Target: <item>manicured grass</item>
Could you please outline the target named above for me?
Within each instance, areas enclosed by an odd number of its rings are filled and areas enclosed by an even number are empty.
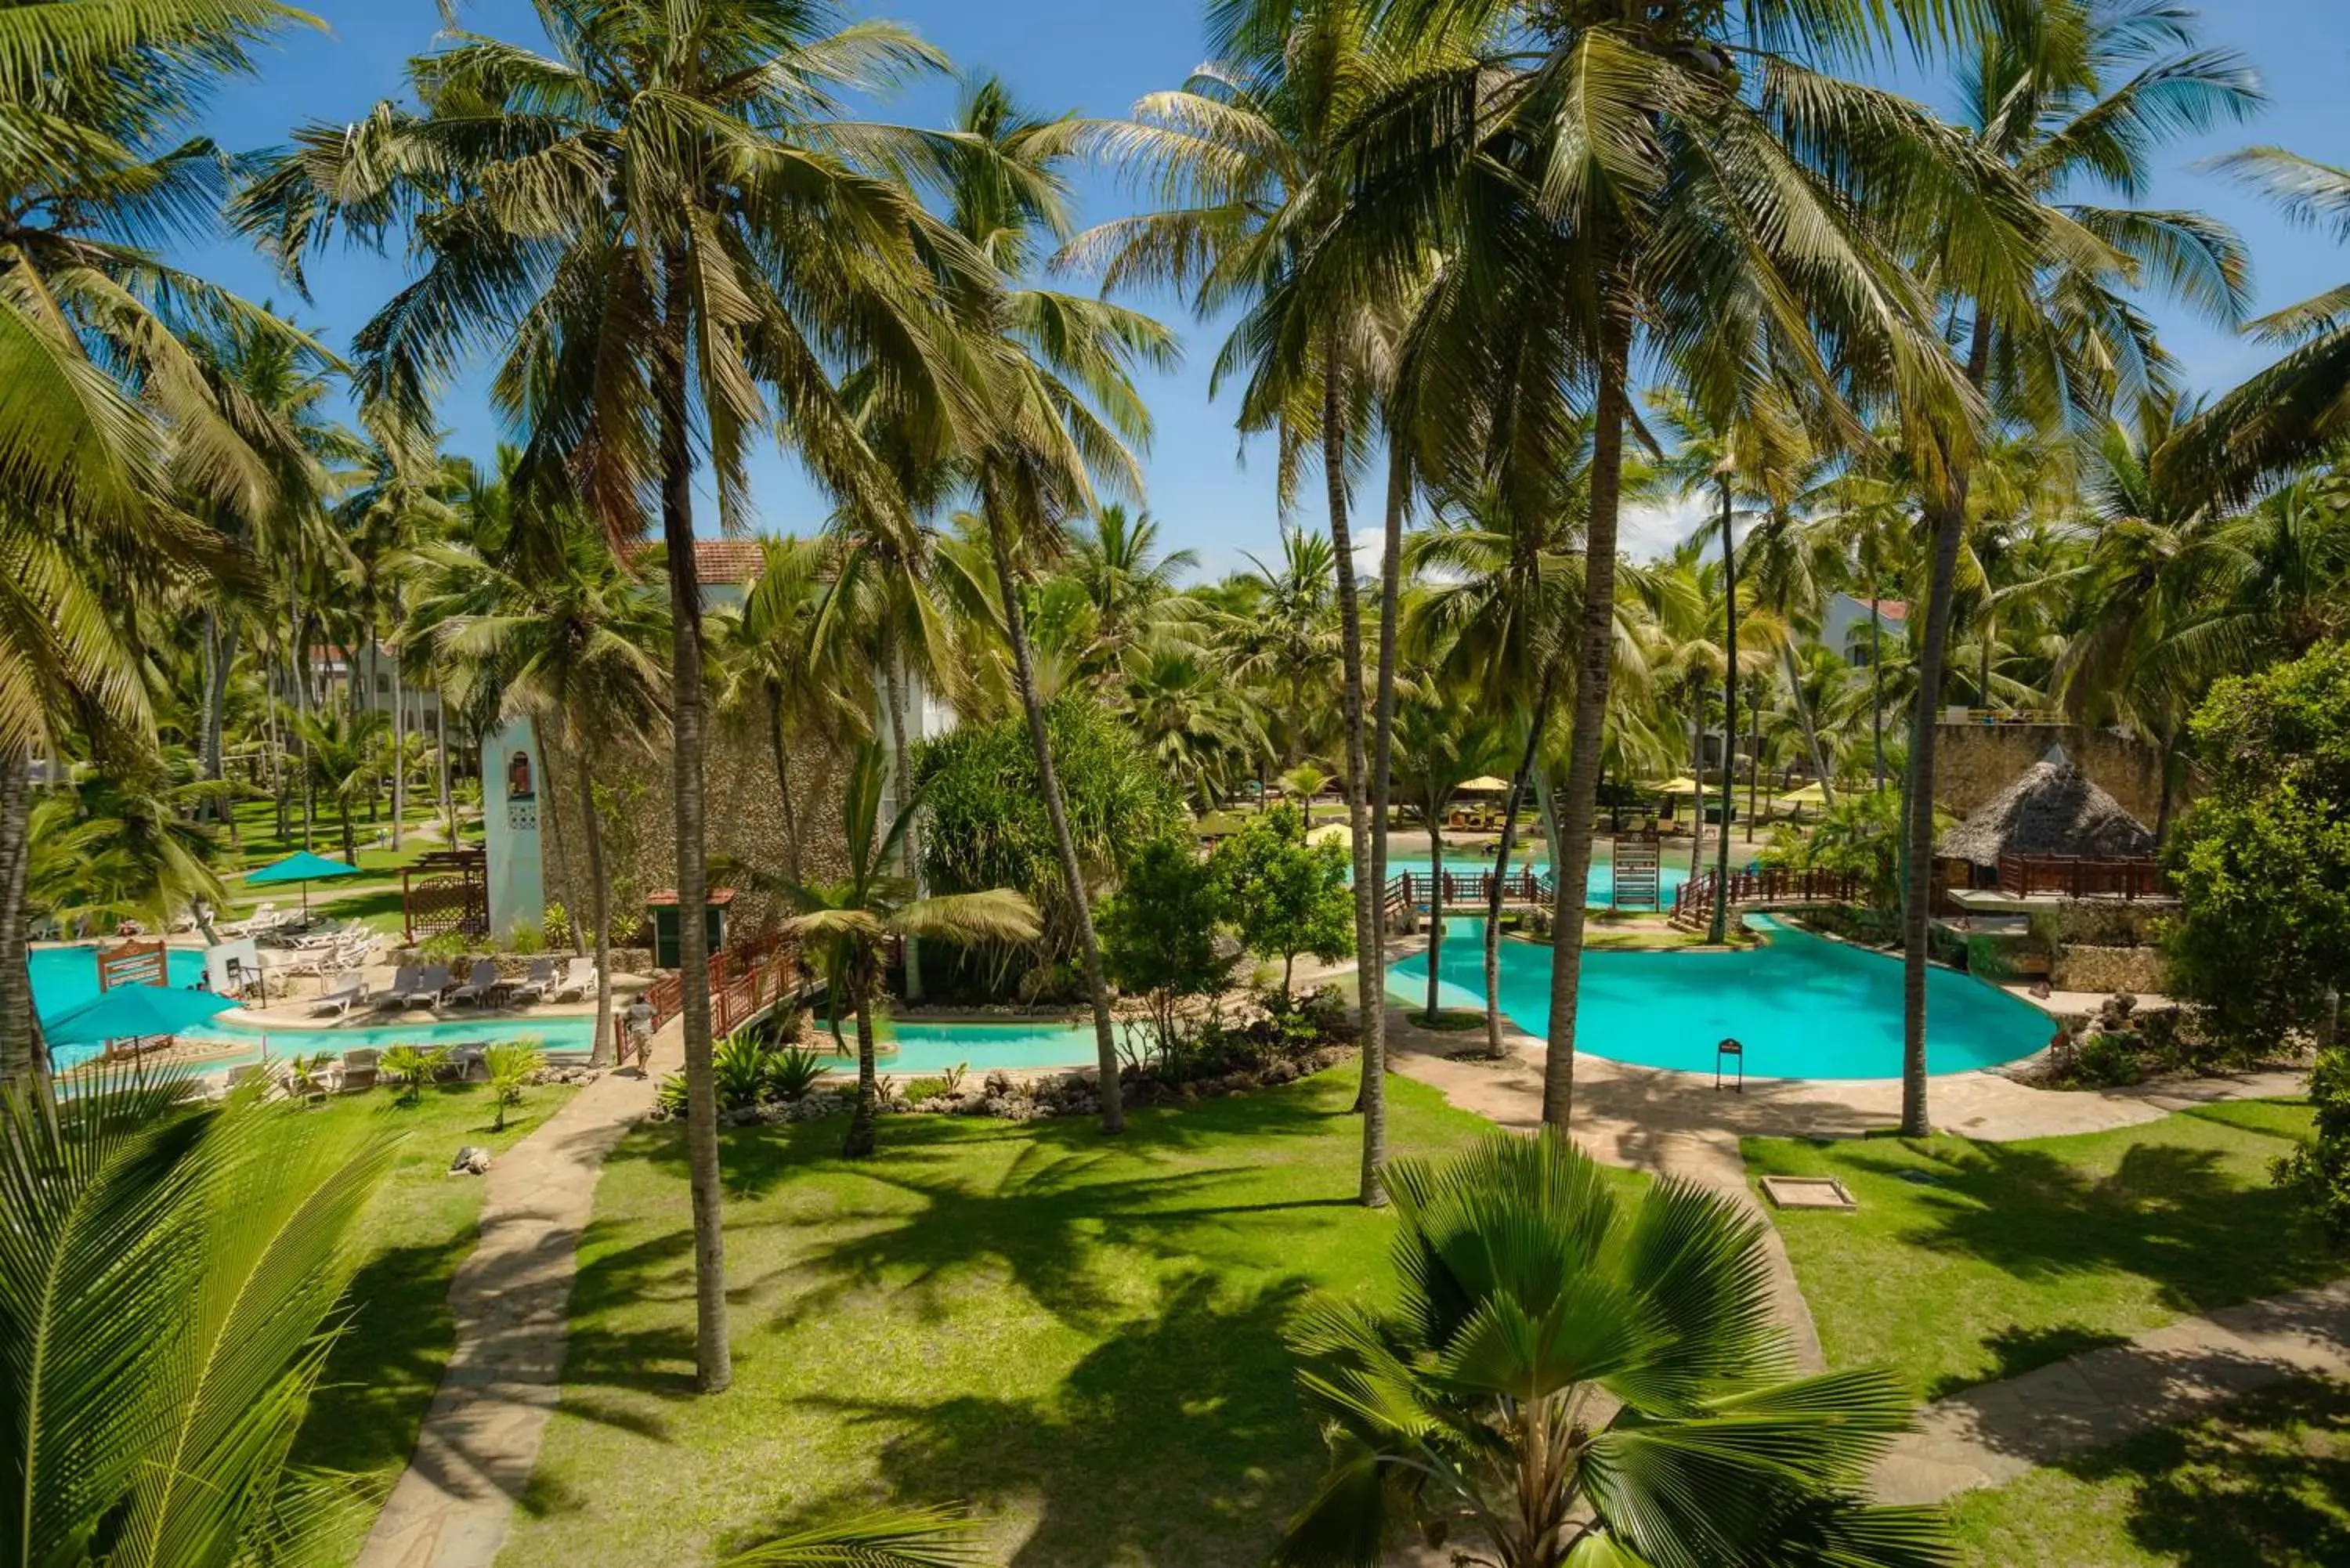
[[[1888,1364],[1926,1397],[2017,1373],[2217,1306],[2310,1285],[2350,1272],[2350,1258],[2329,1249],[2270,1181],[2266,1166],[2310,1123],[2307,1107],[2279,1104],[2264,1109],[2175,1115],[2149,1124],[2093,1135],[2010,1143],[1977,1143],[1956,1137],[1838,1141],[1745,1139],[1749,1173],[1838,1176],[1859,1203],[1856,1213],[1777,1211],[1775,1215],[1832,1365]]]
[[[1480,1011],[1462,1009],[1443,1009],[1433,1014],[1419,1011],[1407,1013],[1408,1022],[1418,1027],[1439,1032],[1464,1032],[1481,1030],[1484,1027],[1485,1014]]]
[[[502,1153],[552,1116],[575,1089],[554,1085],[532,1087],[502,1132],[490,1132],[495,1111],[484,1085],[452,1085],[427,1090],[414,1106],[400,1106],[390,1089],[337,1098],[317,1110],[288,1110],[288,1115],[331,1119],[355,1140],[386,1128],[403,1134],[392,1168],[359,1233],[367,1255],[351,1286],[349,1324],[332,1349],[322,1382],[294,1451],[295,1462],[351,1472],[387,1490],[411,1456],[419,1426],[453,1348],[454,1326],[445,1298],[455,1268],[473,1249],[485,1186],[481,1179],[447,1176],[446,1170],[457,1147],[472,1142]]]
[[[563,1397],[500,1568],[574,1568],[586,1562],[701,1563],[789,1522],[838,1518],[883,1501],[973,1503],[988,1519],[983,1561],[1045,1566],[1257,1563],[1323,1466],[1325,1449],[1296,1399],[1281,1327],[1308,1285],[1358,1294],[1387,1289],[1389,1218],[1356,1206],[1361,1124],[1348,1113],[1357,1073],[1345,1065],[1281,1090],[1134,1116],[1123,1138],[1105,1140],[1093,1122],[885,1118],[874,1160],[838,1160],[839,1122],[723,1133],[734,1386],[719,1398],[693,1395],[689,1204],[679,1128],[650,1127],[629,1137],[605,1170],[573,1300],[570,1359]],[[1491,1127],[1409,1080],[1391,1080],[1390,1138],[1399,1154],[1450,1151]]]
[[[2314,1568],[2350,1562],[2350,1385],[2311,1380],[2264,1391],[2179,1428],[2155,1432],[2029,1475],[2003,1488],[1960,1496],[1951,1509],[1962,1563],[1993,1568],[2020,1563],[2134,1568],[2143,1565],[2218,1568],[2259,1564],[2272,1568]]]

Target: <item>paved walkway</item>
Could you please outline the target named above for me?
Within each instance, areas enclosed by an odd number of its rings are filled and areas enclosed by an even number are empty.
[[[1893,1503],[1936,1504],[1965,1490],[2003,1484],[2038,1467],[2152,1429],[2184,1422],[2214,1403],[2301,1376],[2350,1376],[2350,1280],[2176,1321],[2120,1345],[2090,1351],[2021,1376],[1980,1386],[1929,1406],[1921,1413],[1918,1429],[1902,1438],[1877,1467],[1873,1489],[1880,1501]]]
[[[596,1184],[607,1155],[652,1105],[658,1079],[681,1060],[681,1030],[674,1022],[656,1038],[650,1075],[609,1072],[578,1093],[546,1125],[499,1157],[489,1172],[477,1247],[456,1272],[448,1298],[456,1321],[456,1348],[420,1432],[417,1449],[379,1516],[359,1559],[359,1568],[489,1568],[505,1539],[513,1511],[535,1466],[548,1414],[557,1401],[567,1340],[567,1303],[576,1272],[577,1241],[592,1211]]]

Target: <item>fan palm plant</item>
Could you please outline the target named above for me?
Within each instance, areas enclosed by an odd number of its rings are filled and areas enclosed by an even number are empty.
[[[879,746],[869,742],[857,747],[843,791],[843,823],[847,874],[839,881],[813,885],[785,883],[781,888],[795,910],[787,926],[823,973],[835,1024],[844,1005],[853,1013],[858,1041],[858,1094],[843,1152],[857,1158],[871,1155],[879,1099],[873,1010],[881,994],[889,943],[912,935],[955,943],[1035,940],[1042,929],[1036,909],[1025,896],[1008,888],[916,898],[910,882],[897,873],[899,842],[920,805],[919,793],[884,819],[883,757]]]
[[[1274,1564],[1379,1564],[1392,1533],[1417,1523],[1438,1546],[1461,1532],[1461,1561],[1507,1568],[1643,1563],[1841,1563],[1895,1568],[1946,1562],[1941,1521],[1932,1511],[1871,1507],[1860,1500],[1871,1461],[1909,1421],[1908,1397],[1891,1375],[1868,1368],[1792,1378],[1790,1347],[1773,1318],[1760,1220],[1723,1196],[1669,1179],[1628,1201],[1554,1127],[1531,1139],[1494,1135],[1444,1162],[1397,1161],[1388,1177],[1399,1215],[1394,1251],[1399,1298],[1389,1312],[1326,1294],[1309,1302],[1290,1334],[1306,1398],[1322,1419],[1331,1449],[1329,1469],[1272,1555]]]
[[[128,1071],[99,1077],[62,1106],[36,1083],[0,1089],[0,1198],[11,1218],[0,1267],[0,1409],[12,1474],[0,1493],[0,1537],[7,1561],[28,1563],[105,1563],[129,1568],[203,1568],[348,1557],[366,1516],[357,1490],[290,1466],[286,1456],[332,1346],[335,1314],[357,1263],[356,1231],[390,1160],[389,1138],[348,1139],[246,1092],[217,1110],[193,1110],[181,1097],[183,1083]]]
[[[744,527],[751,508],[746,456],[763,432],[780,431],[841,504],[887,512],[903,507],[829,371],[843,363],[863,366],[944,429],[962,431],[980,407],[936,340],[942,292],[987,294],[994,274],[894,175],[937,161],[938,138],[843,118],[842,95],[940,67],[938,54],[891,24],[840,21],[826,0],[537,0],[545,50],[468,35],[411,65],[416,108],[388,102],[352,126],[310,126],[241,198],[242,219],[293,265],[340,231],[379,243],[393,225],[416,220],[424,270],[357,336],[363,392],[415,428],[429,424],[429,396],[469,350],[502,348],[494,396],[530,435],[526,472],[567,470],[587,508],[619,539],[639,535],[658,514],[670,576],[678,895],[688,909],[705,902],[702,595],[693,550],[696,471],[705,462],[723,527]],[[705,932],[687,919],[680,952],[697,1292],[697,1381],[711,1392],[730,1382]]]

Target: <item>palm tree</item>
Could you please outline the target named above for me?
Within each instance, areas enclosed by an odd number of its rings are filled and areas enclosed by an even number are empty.
[[[203,228],[221,167],[214,148],[185,134],[218,79],[250,69],[252,47],[302,16],[270,0],[142,0],[129,5],[22,7],[0,34],[0,115],[23,154],[5,159],[0,186],[11,220],[0,253],[16,284],[0,307],[0,1079],[33,1069],[36,1034],[23,919],[32,757],[58,754],[60,735],[76,732],[136,749],[149,742],[153,724],[127,602],[210,578],[219,542],[179,496],[256,512],[266,506],[273,476],[191,338],[240,326],[303,341],[281,322],[154,256],[160,241]]]
[[[1111,502],[1101,506],[1088,527],[1081,528],[1073,541],[1069,571],[1084,587],[1099,617],[1099,637],[1113,661],[1142,636],[1149,612],[1174,591],[1176,577],[1200,565],[1196,552],[1187,549],[1159,553],[1159,524],[1146,509],[1130,518],[1123,506]]]
[[[330,706],[295,715],[289,727],[304,752],[305,789],[313,799],[321,793],[336,803],[344,859],[356,865],[357,851],[352,814],[355,801],[374,787],[376,774],[385,756],[387,722],[384,713],[371,709],[356,711]]]
[[[872,1154],[878,1103],[873,1006],[879,998],[889,940],[915,936],[959,943],[1035,940],[1042,931],[1036,909],[1024,895],[1006,888],[918,898],[910,882],[895,874],[899,841],[920,805],[919,792],[883,821],[883,758],[877,744],[860,743],[849,768],[842,799],[847,875],[839,881],[815,885],[789,884],[784,888],[796,910],[786,927],[816,958],[836,1017],[843,998],[854,1014],[858,1041],[859,1094],[842,1153],[860,1158]]]
[[[1571,1112],[1584,900],[1607,738],[1630,369],[1638,337],[1669,354],[1704,339],[1724,318],[1758,324],[1738,338],[1783,345],[1787,373],[1825,391],[1831,378],[1816,342],[1842,344],[1897,370],[1920,408],[1955,400],[1919,299],[1891,255],[1872,241],[1859,202],[1871,181],[1909,185],[1941,134],[1919,111],[1888,94],[1835,79],[1817,66],[1861,57],[1905,31],[1923,44],[1951,22],[1952,8],[1917,0],[1877,8],[1679,6],[1630,22],[1615,0],[1534,4],[1511,0],[1405,0],[1384,9],[1387,29],[1409,45],[1438,32],[1476,41],[1458,62],[1423,69],[1351,136],[1348,230],[1385,237],[1355,246],[1357,275],[1396,274],[1430,245],[1446,253],[1448,273],[1494,281],[1462,294],[1497,303],[1452,334],[1447,380],[1466,387],[1498,373],[1530,333],[1555,337],[1575,379],[1588,387],[1593,422],[1580,624],[1572,674],[1573,721],[1556,861],[1557,899],[1544,1116],[1562,1127]],[[1743,354],[1712,362],[1701,401],[1728,404],[1756,366]]]
[[[762,431],[779,431],[842,503],[888,511],[900,504],[826,367],[845,361],[864,365],[957,430],[979,410],[934,350],[941,289],[988,291],[991,271],[892,174],[936,160],[933,138],[840,119],[840,95],[940,67],[941,57],[898,26],[867,21],[842,26],[825,0],[537,0],[545,50],[472,37],[411,64],[418,110],[388,102],[354,126],[310,126],[240,200],[244,223],[294,265],[341,230],[379,242],[391,224],[416,218],[424,269],[358,337],[363,391],[417,427],[429,423],[428,398],[468,348],[508,344],[495,385],[500,400],[530,433],[526,472],[568,471],[584,504],[619,539],[639,535],[657,504],[670,575],[678,894],[689,910],[705,902],[702,597],[692,544],[697,453],[704,456],[723,526],[743,527],[751,507],[745,454]],[[683,921],[681,958],[697,1300],[697,1383],[713,1393],[731,1380],[704,931]]]
[[[1035,755],[1094,1013],[1104,1130],[1122,1131],[1118,1044],[1084,872],[1051,752],[1022,586],[1024,576],[1066,548],[1067,519],[1099,512],[1098,487],[1139,495],[1141,479],[1134,447],[1149,440],[1151,421],[1132,381],[1137,366],[1171,366],[1177,354],[1172,335],[1148,316],[1098,300],[1021,285],[1024,275],[1040,265],[1042,242],[1067,234],[1063,174],[1076,136],[1075,121],[1034,119],[991,80],[969,95],[961,119],[966,152],[948,163],[947,182],[955,232],[992,269],[987,291],[972,295],[958,320],[990,418],[965,458],[995,581],[1003,634],[1012,651],[1015,682]]]
[[[220,855],[219,831],[196,818],[191,807],[202,797],[200,784],[173,780],[161,767],[135,759],[110,759],[105,767],[78,769],[69,787],[45,792],[31,809],[25,892],[28,911],[38,910],[71,927],[135,916],[150,921],[154,931],[168,930],[179,911],[191,910],[209,941],[213,939],[211,912],[227,894],[216,867]]]
[[[1483,709],[1471,688],[1444,683],[1439,677],[1399,700],[1395,719],[1393,766],[1405,798],[1419,811],[1430,836],[1431,889],[1425,1018],[1431,1026],[1436,1023],[1443,934],[1443,827],[1451,803],[1461,784],[1505,766],[1516,749],[1509,720]],[[1489,1048],[1497,1060],[1501,1055],[1498,1022],[1489,1022]],[[1497,999],[1489,992],[1488,1007],[1497,1008]]]
[[[2164,137],[2248,113],[2261,101],[2251,73],[2231,52],[2196,49],[2188,14],[2165,5],[2066,0],[2016,13],[1985,34],[1963,79],[1970,155],[2012,195],[1991,206],[1975,200],[1923,202],[1891,215],[1954,325],[1947,358],[1970,388],[2011,423],[2048,431],[2106,413],[2116,393],[2141,394],[2158,386],[2164,366],[2137,313],[2118,296],[2117,285],[2137,273],[2207,312],[2231,321],[2241,314],[2246,291],[2244,254],[2232,234],[2199,213],[2097,206],[2076,198],[2102,188],[2131,194],[2142,187],[2153,149]],[[1927,1135],[1926,967],[1931,898],[1936,732],[1959,564],[1977,464],[1985,444],[1962,425],[1905,412],[1904,457],[1918,476],[1931,535],[1908,760],[1904,947],[1905,1059],[1902,1127],[1908,1136]]]
[[[1493,1134],[1441,1164],[1412,1159],[1395,1163],[1397,1303],[1387,1312],[1326,1293],[1308,1302],[1290,1334],[1305,1393],[1329,1434],[1330,1465],[1315,1495],[1290,1521],[1273,1563],[1376,1565],[1399,1526],[1466,1524],[1474,1561],[1508,1568],[1553,1568],[1561,1563],[1863,1563],[1893,1568],[1945,1562],[1944,1526],[1933,1510],[1872,1507],[1861,1500],[1870,1463],[1909,1422],[1908,1401],[1897,1378],[1871,1368],[1788,1379],[1789,1351],[1770,1298],[1760,1220],[1722,1195],[1669,1179],[1629,1201],[1555,1127],[1531,1140]]]
[[[5,1557],[16,1563],[108,1563],[130,1568],[210,1568],[332,1554],[363,1500],[287,1468],[284,1459],[323,1371],[359,1251],[351,1243],[390,1160],[389,1137],[350,1138],[245,1094],[213,1110],[186,1105],[181,1082],[123,1071],[85,1085],[65,1116],[32,1084],[0,1089],[0,1199],[10,1215],[11,1244],[0,1252],[0,1332],[25,1352],[0,1361],[0,1417],[16,1471],[0,1507]]]
[[[1337,664],[1339,649],[1333,618],[1336,558],[1329,538],[1284,524],[1281,532],[1281,563],[1275,567],[1245,552],[1261,591],[1246,612],[1223,612],[1216,623],[1230,670],[1237,679],[1271,682],[1281,693],[1284,733],[1279,760],[1284,770],[1298,766],[1307,753],[1307,692]]]
[[[671,639],[668,609],[655,585],[618,562],[600,526],[571,506],[556,505],[532,518],[532,545],[502,566],[461,545],[427,545],[418,553],[419,575],[439,591],[426,617],[435,627],[432,646],[446,688],[460,702],[494,702],[501,719],[530,718],[540,732],[549,794],[556,792],[552,758],[570,759],[582,829],[598,981],[591,1060],[599,1065],[616,1060],[612,1010],[610,880],[605,867],[602,823],[593,787],[596,760],[621,752],[649,752],[665,730],[669,675],[657,651]]]

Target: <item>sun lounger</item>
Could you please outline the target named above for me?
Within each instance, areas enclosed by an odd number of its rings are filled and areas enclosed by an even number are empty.
[[[585,957],[577,957],[570,960],[563,979],[550,990],[550,1000],[559,1001],[567,996],[577,1000],[584,1000],[596,991],[599,980],[594,961]]]
[[[223,934],[234,937],[256,936],[280,923],[282,919],[274,902],[264,902],[243,920],[221,927]]]
[[[423,972],[421,965],[401,965],[397,968],[393,980],[384,991],[373,994],[369,1000],[370,1005],[391,1005],[421,985]]]
[[[363,976],[355,971],[340,976],[311,1002],[309,1011],[314,1013],[332,1011],[340,1015],[348,1015],[351,1007],[365,996],[365,983]]]
[[[478,1005],[485,1005],[501,982],[496,964],[494,960],[484,957],[473,961],[467,981],[450,989],[445,1000],[452,1004],[469,1000]]]
[[[439,1002],[452,978],[449,967],[445,965],[429,966],[405,991],[395,987],[394,1001],[402,1007],[421,1004],[432,1007]]]
[[[510,1004],[525,1001],[544,1002],[557,980],[556,960],[542,958],[532,960],[525,978],[507,986],[507,1000]]]
[[[345,1091],[372,1088],[378,1079],[380,1053],[371,1047],[344,1052],[338,1078],[338,1086]]]

